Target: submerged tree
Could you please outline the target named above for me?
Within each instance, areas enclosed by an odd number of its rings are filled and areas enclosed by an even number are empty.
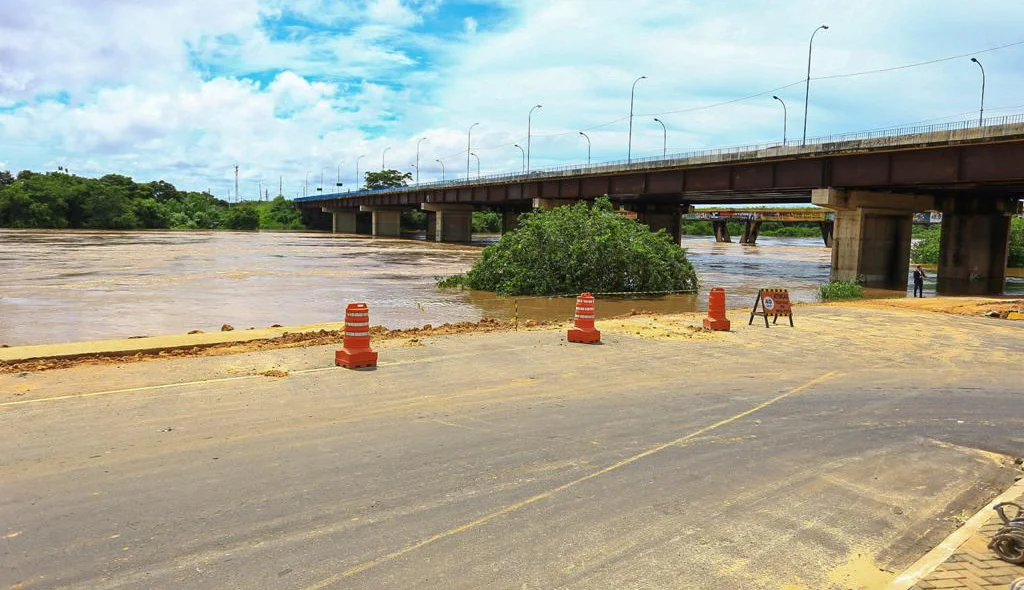
[[[583,292],[643,292],[696,290],[698,283],[697,276],[683,249],[663,230],[655,232],[646,226],[615,213],[607,197],[596,200],[592,207],[585,202],[522,215],[517,231],[505,234],[499,242],[485,249],[482,257],[465,276],[452,277],[438,283],[443,287],[463,285],[472,289],[492,291],[502,295],[562,295]]]

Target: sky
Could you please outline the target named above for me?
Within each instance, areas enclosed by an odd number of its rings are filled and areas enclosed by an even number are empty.
[[[587,163],[587,132],[593,163],[626,159],[631,86],[636,82],[632,142],[633,157],[781,141],[785,119],[789,139],[802,135],[808,42],[816,26],[829,24],[814,37],[807,137],[901,126],[965,120],[978,117],[982,73],[969,57],[978,57],[986,71],[986,116],[1024,114],[1024,3],[1001,0],[703,0],[0,0],[0,170],[56,170],[60,165],[79,175],[125,174],[141,182],[164,179],[183,190],[205,190],[234,201],[234,165],[239,165],[240,199],[257,199],[259,187],[291,197],[324,193],[353,188],[359,173],[385,167],[413,173],[418,144],[420,181],[431,181],[446,178],[466,177],[468,128],[482,174],[520,171],[530,120],[530,169]],[[858,75],[923,62],[927,65]],[[469,174],[477,175],[477,158],[472,158]]]

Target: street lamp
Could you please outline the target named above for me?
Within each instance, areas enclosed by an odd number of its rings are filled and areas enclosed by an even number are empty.
[[[342,185],[340,178],[340,170],[341,166],[344,162],[345,161],[340,161],[337,168],[337,176],[336,187],[341,187]]]
[[[783,146],[787,145],[786,144],[787,136],[788,114],[785,102],[779,97],[773,95],[773,99],[779,101],[782,105],[784,112],[783,142]]]
[[[971,61],[977,64],[981,70],[982,74],[981,102],[980,108],[979,119],[979,127],[983,126],[984,103],[985,89],[986,78],[984,68],[980,61],[976,58],[971,58]]]
[[[480,175],[480,161],[479,156],[475,153],[471,153],[471,154],[475,159],[476,157],[477,165],[477,178],[479,181]]]
[[[306,174],[304,184],[303,193],[303,197],[306,197],[308,194],[308,177],[311,172],[312,171],[307,171]]]
[[[528,131],[526,156],[526,160],[525,169],[528,174],[530,166],[531,144],[532,113],[535,110],[543,107],[541,104],[537,104],[530,109],[528,116]]]
[[[389,147],[385,148],[382,153],[382,162],[381,171],[385,171],[385,156],[387,152],[391,149],[390,145]]]
[[[521,151],[522,157],[522,170],[525,174],[526,168],[526,153],[524,149],[518,144],[513,145]]]
[[[629,119],[628,151],[627,154],[627,163],[631,162],[631,145],[632,127],[633,113],[635,89],[637,83],[641,80],[646,78],[646,76],[641,76],[632,83],[631,95]]]
[[[467,182],[470,178],[470,162],[471,142],[471,133],[473,128],[481,123],[477,122],[470,126],[468,130],[467,147]]]
[[[823,24],[814,30],[809,41],[807,69],[807,75],[805,83],[805,110],[804,115],[802,145],[806,145],[808,107],[809,95],[809,87],[813,41],[816,34],[821,30],[827,30],[829,29],[828,25]]]
[[[591,140],[587,134],[579,130],[579,135],[583,136],[587,141],[588,147],[588,151],[587,164],[589,168],[591,161]]]
[[[355,187],[357,191],[359,190],[361,181],[359,173],[359,162],[361,159],[366,157],[366,155],[360,155],[357,159],[355,164],[356,168],[356,185]]]
[[[423,137],[417,141],[416,148],[416,159],[415,163],[416,175],[416,185],[419,185],[419,162],[420,144],[428,138]]]
[[[667,129],[664,122],[658,118],[654,118],[654,121],[659,123],[663,129],[663,159],[665,159],[667,152]]]
[[[442,175],[442,183],[446,182],[445,181],[445,168],[444,163],[439,159],[434,160],[437,162],[441,165]]]
[[[320,186],[319,186],[317,190],[322,193],[323,192],[324,180],[324,170],[329,169],[329,167],[322,167],[321,172]]]

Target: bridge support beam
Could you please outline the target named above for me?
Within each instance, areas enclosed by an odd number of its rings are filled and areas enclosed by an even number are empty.
[[[1001,294],[1004,290],[1009,249],[1010,220],[1015,208],[1015,201],[1009,198],[957,197],[945,197],[942,204],[943,214],[937,280],[937,292],[944,295],[990,295]]]
[[[506,208],[502,210],[502,234],[512,231],[518,228],[520,216],[527,212],[526,210],[515,208]]]
[[[660,212],[649,208],[647,211],[638,213],[637,221],[646,225],[653,231],[657,231],[663,229],[671,236],[676,244],[680,244],[681,240],[681,231],[682,215],[677,212]]]
[[[716,241],[722,243],[731,243],[732,240],[728,230],[727,221],[725,220],[712,220],[712,225]]]
[[[744,230],[740,240],[740,244],[755,245],[757,240],[762,222],[761,220],[746,220],[744,223]]]
[[[401,208],[396,208],[365,206],[360,206],[361,211],[368,211],[372,213],[372,227],[371,234],[375,237],[400,237],[401,233]]]
[[[832,248],[833,246],[835,221],[823,221],[819,222],[822,238],[827,248]]]
[[[428,213],[428,225],[433,217],[433,231],[428,227],[428,238],[440,242],[469,242],[472,238],[472,213],[474,209],[473,205],[459,204],[422,203],[421,208]]]
[[[867,287],[906,291],[908,281],[913,212],[934,208],[935,197],[923,195],[894,194],[836,189],[815,189],[812,193],[812,203],[836,210],[834,226],[831,275],[833,280],[856,281]]]

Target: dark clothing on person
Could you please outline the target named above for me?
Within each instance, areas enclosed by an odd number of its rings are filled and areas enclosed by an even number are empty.
[[[913,273],[913,278],[914,284],[913,293],[914,297],[919,297],[923,298],[924,274],[921,270],[915,269]]]

